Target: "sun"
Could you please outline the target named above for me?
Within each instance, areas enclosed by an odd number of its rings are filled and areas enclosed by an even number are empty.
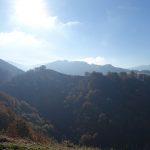
[[[16,0],[15,7],[15,14],[17,18],[17,20],[18,20],[22,23],[26,25],[35,26],[42,26],[43,24],[47,24],[50,20],[53,23],[55,20],[55,18],[50,18],[47,14],[45,2],[44,0]]]

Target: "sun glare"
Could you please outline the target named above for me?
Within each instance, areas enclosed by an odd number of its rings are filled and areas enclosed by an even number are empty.
[[[44,0],[16,0],[15,10],[17,19],[18,20],[22,23],[26,25],[33,26],[41,26],[45,25],[45,27],[48,23],[49,26],[53,26],[55,24],[56,18],[57,17],[52,17],[48,16],[46,9],[45,3]]]

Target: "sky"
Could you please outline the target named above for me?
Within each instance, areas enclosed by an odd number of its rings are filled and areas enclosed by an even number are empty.
[[[70,60],[72,61],[77,60],[100,65],[109,64],[120,67],[125,67],[127,68],[142,65],[146,65],[150,64],[150,1],[148,0],[75,0],[0,0],[0,58],[9,61],[19,63],[19,64],[30,65],[40,64],[50,62],[57,60]]]

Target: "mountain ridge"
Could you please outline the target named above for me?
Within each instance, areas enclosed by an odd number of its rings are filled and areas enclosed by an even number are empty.
[[[84,76],[87,72],[91,73],[95,71],[96,72],[100,72],[104,74],[106,74],[110,72],[115,72],[119,73],[122,72],[126,72],[128,73],[132,71],[136,72],[140,74],[145,74],[150,75],[150,65],[145,65],[137,67],[127,68],[129,69],[118,67],[116,67],[111,64],[100,65],[92,64],[88,64],[87,62],[81,61],[74,61],[62,60],[58,60],[53,62],[47,63],[45,63],[42,65],[41,64],[32,66],[33,67],[28,67],[24,65],[19,64],[12,62],[9,63],[12,64],[12,65],[25,71],[28,71],[38,67],[42,66],[46,66],[47,69],[50,69],[64,74],[71,75],[79,75]]]
[[[23,71],[20,69],[19,69],[13,65],[1,59],[0,60],[0,74],[1,72],[0,78],[0,82],[4,82],[9,80],[16,76],[21,74],[25,72]]]
[[[89,64],[85,62],[81,61],[69,61],[66,60],[62,61],[57,61],[50,63],[46,64],[46,68],[49,69],[51,69],[65,74],[74,75],[85,75],[86,71],[87,72],[91,73],[95,71],[96,72],[101,72],[105,74],[107,74],[109,72],[130,72],[128,71],[130,70],[117,67],[112,66],[114,65],[109,64],[103,65]]]
[[[146,70],[150,71],[150,65],[143,65],[139,66],[133,67],[131,69],[140,71],[145,70]]]

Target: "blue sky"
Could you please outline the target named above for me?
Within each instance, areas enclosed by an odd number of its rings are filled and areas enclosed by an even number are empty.
[[[146,64],[150,64],[150,1],[148,0],[74,0],[4,0],[0,0],[0,58],[10,61],[28,65],[38,64],[58,60],[82,60],[89,63],[102,64],[111,64],[122,67],[131,67]]]

